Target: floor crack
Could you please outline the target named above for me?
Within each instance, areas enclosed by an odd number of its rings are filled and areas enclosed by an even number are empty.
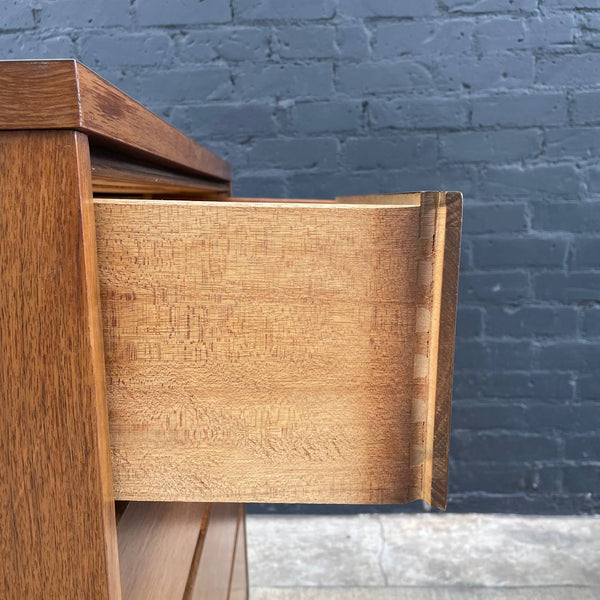
[[[383,565],[383,556],[386,546],[386,541],[384,528],[382,520],[380,515],[377,515],[377,520],[379,525],[380,533],[380,545],[378,553],[377,560],[379,568],[385,587],[388,587],[388,578]]]

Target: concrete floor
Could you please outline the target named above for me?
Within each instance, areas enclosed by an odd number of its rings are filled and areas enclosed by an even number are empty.
[[[600,599],[600,517],[530,517],[487,515],[420,514],[416,515],[372,515],[303,517],[249,516],[247,523],[251,600],[388,600],[392,599],[429,600],[577,600]]]

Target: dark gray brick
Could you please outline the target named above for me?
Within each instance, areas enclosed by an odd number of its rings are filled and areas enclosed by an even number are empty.
[[[461,190],[466,198],[473,198],[477,192],[478,173],[474,165],[455,165],[438,162],[433,170],[430,165],[424,164],[406,169],[381,173],[379,179],[374,178],[373,181],[382,181],[384,190],[393,191],[422,190],[426,189],[445,190]]]
[[[490,434],[484,433],[476,434],[469,432],[457,432],[453,440],[453,449],[454,457],[458,460],[475,460],[486,461],[490,460],[499,463],[507,462],[518,463],[529,463],[540,460],[545,460],[558,457],[559,451],[557,441],[548,437],[537,435],[515,434]]]
[[[295,64],[285,63],[253,66],[245,66],[237,70],[235,74],[235,89],[239,98],[247,98],[251,100],[258,98],[267,97],[287,98],[294,99],[306,97],[327,98],[333,94],[333,70],[332,65],[327,63]]]
[[[455,56],[443,56],[435,61],[435,79],[439,88],[443,90],[460,90],[465,89],[475,91],[524,87],[532,84],[534,75],[534,56],[527,54],[502,53],[478,58],[468,55],[458,61]]]
[[[423,17],[435,15],[438,12],[436,0],[404,0],[400,3],[395,0],[339,0],[338,9],[342,14],[358,17]]]
[[[572,492],[593,493],[600,493],[600,465],[594,466],[571,466],[565,468],[564,472],[565,488]]]
[[[270,32],[261,27],[242,27],[236,28],[200,30],[187,32],[178,42],[178,56],[182,62],[204,62],[219,59],[231,62],[258,61],[263,61],[267,59],[269,51]]]
[[[514,127],[544,125],[545,126],[566,124],[567,118],[567,99],[565,93],[541,93],[536,92],[527,94],[517,93],[513,95],[504,94],[488,97],[479,97],[473,98],[473,125],[490,126]]]
[[[590,268],[600,269],[600,237],[589,238],[579,237],[574,242],[574,255],[573,264],[577,269],[589,267]]]
[[[526,370],[531,368],[533,360],[533,347],[531,343],[509,341],[505,342],[475,341],[465,341],[459,340],[456,344],[455,369],[460,370],[470,369],[475,370],[489,370],[494,369],[501,370],[505,369],[512,370]]]
[[[458,400],[453,408],[453,429],[465,429],[477,432],[485,430],[490,431],[502,430],[507,431],[533,433],[555,438],[565,434],[570,435],[574,432],[596,431],[600,424],[600,404],[588,403],[584,405],[568,405],[557,402],[536,402],[520,399],[518,403],[497,401],[474,404],[470,401],[462,402]]]
[[[281,174],[256,174],[255,170],[250,173],[241,173],[235,177],[233,188],[233,192],[235,196],[240,197],[274,198],[287,198],[285,182]]]
[[[488,162],[497,163],[512,162],[533,157],[541,151],[542,137],[540,132],[533,130],[501,130],[499,131],[471,131],[444,133],[440,137],[440,143],[443,157],[452,162]]]
[[[93,32],[82,35],[79,39],[81,61],[91,66],[106,66],[114,67],[122,65],[158,66],[171,60],[173,55],[173,44],[169,36],[164,33],[154,32],[146,32],[142,34],[130,34],[102,32]],[[163,98],[155,98],[160,101]]]
[[[288,179],[289,183],[290,197],[301,198],[332,199],[337,196],[350,195],[356,195],[382,192],[388,188],[383,184],[378,176],[379,171],[373,171],[361,173],[350,172],[339,168],[333,171],[322,171],[317,173],[292,170]]]
[[[577,158],[582,159],[597,158],[600,154],[600,127],[589,127],[567,128],[551,129],[547,131],[544,153],[547,157],[553,160],[564,158],[572,159]]]
[[[575,197],[581,182],[581,177],[575,166],[569,165],[539,164],[539,165],[523,167],[519,166],[491,166],[487,168],[483,177],[488,193],[497,193],[501,195],[509,194],[514,195],[528,195],[532,192],[542,192],[549,195],[556,195],[562,198]]]
[[[548,337],[554,337],[575,336],[577,326],[577,311],[570,307],[554,307],[531,306],[516,308],[502,308],[490,307],[487,311],[488,318],[486,328],[486,333],[491,336],[500,337],[504,336],[519,337],[529,337],[533,336]]]
[[[274,116],[274,107],[264,103],[246,103],[244,104],[221,104],[194,106],[185,108],[179,108],[174,111],[172,119],[177,126],[184,127],[200,138],[229,136],[236,138],[259,134],[269,134],[277,131],[277,125]]]
[[[547,231],[564,231],[576,233],[595,233],[600,232],[600,202],[554,203],[550,203],[543,201],[533,203],[533,215],[532,224],[535,229]]]
[[[597,308],[591,308],[584,311],[583,334],[587,337],[600,337],[600,308],[596,307]]]
[[[466,492],[482,490],[489,493],[501,493],[507,490],[525,489],[526,468],[522,467],[513,467],[502,465],[477,464],[470,461],[453,462],[449,479],[451,492]]]
[[[519,430],[526,426],[526,418],[527,406],[510,403],[482,403],[474,404],[471,402],[465,402],[457,401],[452,408],[452,425],[454,430],[464,429],[473,431],[492,430]]]
[[[595,166],[588,169],[587,173],[588,181],[588,190],[595,193],[600,193],[600,167]]]
[[[337,161],[338,144],[336,140],[329,138],[317,138],[307,139],[295,138],[293,139],[273,139],[259,140],[249,152],[248,157],[248,163],[250,167],[288,169],[305,169],[309,168],[334,169]]]
[[[566,240],[556,239],[540,239],[531,237],[518,239],[511,237],[501,238],[479,239],[473,240],[474,263],[476,267],[488,268],[493,267],[497,268],[506,267],[557,267],[565,265],[568,244]]]
[[[509,371],[497,372],[492,371],[484,373],[464,372],[456,374],[454,380],[454,392],[456,398],[474,399],[481,398],[496,399],[500,398],[507,402],[521,403],[525,400],[535,400],[550,403],[563,403],[573,398],[573,390],[572,377],[569,373],[549,372],[513,372]]]
[[[593,81],[600,69],[600,53],[587,53],[585,54],[569,54],[557,55],[541,59],[537,64],[536,82],[545,85],[589,85],[589,81]]]
[[[598,499],[588,494],[534,494],[519,493],[515,494],[500,494],[494,495],[477,492],[478,493],[456,494],[449,499],[448,510],[465,513],[482,512],[497,513],[543,514],[554,515],[577,514],[595,515],[597,513]]]
[[[534,275],[534,285],[535,297],[541,300],[568,302],[600,301],[600,273],[573,273],[569,274],[561,273],[549,272]]]
[[[537,9],[537,4],[536,0],[513,0],[508,2],[505,0],[442,0],[442,5],[448,8],[451,13],[457,12],[462,13],[472,13],[519,12],[523,11],[532,12]]]
[[[468,122],[468,107],[464,99],[454,98],[402,98],[387,100],[374,98],[369,101],[369,111],[372,127],[376,129],[392,128],[399,129],[433,129],[458,128],[466,126]]]
[[[484,52],[496,52],[510,50],[517,50],[543,48],[573,43],[576,30],[576,23],[574,14],[565,13],[556,15],[546,16],[544,18],[516,19],[510,17],[496,18],[484,21],[477,26],[475,33],[477,37],[479,48]]]
[[[585,432],[597,432],[600,428],[600,404],[588,402],[582,405],[570,405],[532,404],[527,406],[525,425],[528,431],[543,432],[558,431],[562,433]]]
[[[437,141],[435,136],[425,134],[418,136],[401,136],[390,140],[382,139],[351,139],[347,141],[343,150],[342,159],[349,168],[382,168],[393,169],[409,165],[432,164],[437,158]]]
[[[578,435],[567,438],[565,446],[566,457],[572,459],[583,459],[600,461],[600,436],[587,434],[588,435]]]
[[[598,9],[599,7],[598,0],[545,0],[545,4],[548,8],[571,9],[569,8],[590,9]]]
[[[409,89],[423,89],[432,87],[432,76],[426,67],[418,63],[409,61],[403,61],[399,63],[391,62],[345,64],[341,64],[338,69],[337,90],[345,94],[363,94],[367,95],[388,92],[402,91]]]
[[[491,362],[488,348],[484,341],[469,341],[457,340],[455,347],[455,357],[454,366],[456,370],[489,370],[491,366]]]
[[[561,468],[557,467],[534,467],[527,470],[525,481],[525,490],[530,493],[542,493],[546,495],[550,493],[561,492],[563,487],[563,473]]]
[[[40,37],[32,32],[27,31],[19,34],[13,33],[0,35],[0,49],[3,59],[26,59],[49,58],[59,56],[75,56],[75,49],[72,39],[68,36],[59,34]]]
[[[469,20],[455,20],[441,23],[430,20],[426,21],[407,21],[381,25],[376,28],[373,35],[373,58],[395,58],[402,55],[419,54],[435,55],[459,52],[470,52],[472,45],[473,22]]]
[[[363,111],[362,102],[349,100],[350,101],[333,101],[317,102],[295,103],[291,110],[292,127],[296,130],[303,133],[348,131],[355,132],[361,128]]]
[[[600,401],[600,376],[599,378],[596,370],[591,374],[578,376],[577,385],[577,392],[582,400]]]
[[[463,273],[459,281],[459,298],[463,301],[474,301],[494,303],[501,303],[522,301],[531,295],[528,276],[524,272],[511,272],[485,273]]]
[[[575,370],[584,371],[587,369],[596,369],[600,363],[600,342],[595,343],[580,341],[565,341],[563,342],[555,342],[542,346],[539,351],[539,360],[541,368],[551,370]]]
[[[341,57],[346,60],[358,60],[368,58],[370,54],[369,34],[363,24],[348,24],[338,26],[336,38],[339,51]]]
[[[573,97],[573,119],[576,124],[589,124],[591,123],[600,124],[600,90],[594,90],[592,91],[586,91],[576,92]]]
[[[188,101],[222,100],[230,97],[232,92],[231,74],[227,67],[217,66],[201,66],[201,67],[182,70],[153,71],[137,77],[142,101],[146,103],[151,101],[155,103],[162,102],[171,104]]]
[[[273,35],[273,47],[279,56],[286,59],[293,58],[299,59],[306,58],[332,58],[336,56],[337,52],[335,40],[335,29],[330,26],[305,26],[299,27],[285,27],[276,29]]]
[[[291,0],[284,2],[277,0],[233,0],[233,6],[236,20],[277,20],[300,19],[304,20],[327,19],[333,16],[335,8],[334,0]],[[223,2],[223,4],[229,4],[229,2]]]
[[[483,330],[483,309],[474,307],[462,307],[457,310],[456,338],[472,338],[481,337]]]
[[[490,369],[502,371],[505,370],[530,370],[533,365],[535,348],[532,343],[519,341],[488,341],[487,346],[490,358]]]
[[[0,30],[16,30],[33,28],[35,24],[32,8],[30,4],[21,0],[4,0],[0,6]]]
[[[244,140],[243,143],[232,143],[228,141],[217,141],[211,138],[207,143],[206,139],[201,140],[197,140],[214,153],[231,163],[236,174],[236,179],[242,168],[247,167],[248,151],[250,144],[248,140]]]
[[[524,231],[527,225],[526,212],[526,205],[522,203],[513,203],[493,204],[480,205],[466,204],[464,208],[463,223],[463,233],[468,234],[513,233],[519,233]]]
[[[162,0],[136,0],[133,6],[141,25],[187,25],[211,23],[225,23],[230,22],[232,17],[230,3],[222,0],[204,0],[200,3],[196,0]],[[122,5],[127,4],[119,0],[112,0]]]
[[[130,4],[121,0],[104,0],[100,2],[93,0],[40,0],[29,5],[29,10],[36,7],[39,12],[40,26],[45,28],[88,27],[125,26],[130,25]],[[22,2],[23,6],[28,6],[28,2]]]

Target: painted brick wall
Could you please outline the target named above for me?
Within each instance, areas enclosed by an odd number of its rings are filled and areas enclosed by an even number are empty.
[[[262,0],[4,0],[0,6],[0,57],[77,57],[183,130],[230,160],[235,167],[237,195],[313,197],[426,189],[458,189],[466,194],[453,422],[450,510],[583,513],[600,508],[600,10],[600,0]]]

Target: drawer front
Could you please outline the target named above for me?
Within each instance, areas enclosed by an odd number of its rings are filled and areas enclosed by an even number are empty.
[[[115,491],[117,499],[234,502],[395,503],[420,498],[444,505],[452,347],[444,344],[443,386],[438,385],[439,338],[446,230],[446,195],[434,193],[418,197],[388,197],[383,204],[350,203],[204,202],[124,200],[98,200],[95,205]],[[456,273],[453,297],[445,303],[451,317],[444,339],[453,339]],[[452,226],[458,233],[461,220],[452,219]]]

